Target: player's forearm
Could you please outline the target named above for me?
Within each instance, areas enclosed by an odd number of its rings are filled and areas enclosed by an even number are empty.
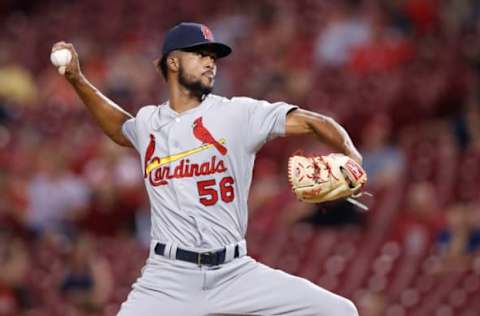
[[[287,121],[286,125],[287,135],[293,135],[310,134],[314,135],[323,142],[350,157],[361,164],[362,160],[362,157],[354,145],[345,129],[332,118],[313,112],[299,109],[289,113],[287,117]]]
[[[121,130],[123,123],[127,120],[132,117],[129,113],[122,109],[112,101],[105,96],[88,81],[83,75],[79,75],[77,80],[69,80],[76,92],[105,134],[117,143],[123,146],[132,146],[128,140],[123,134]]]
[[[350,137],[344,128],[334,120],[331,118],[319,115],[322,117],[313,120],[309,120],[307,123],[312,132],[320,139],[324,142],[348,156],[349,156],[356,161],[361,164],[362,160],[362,156],[355,147]]]

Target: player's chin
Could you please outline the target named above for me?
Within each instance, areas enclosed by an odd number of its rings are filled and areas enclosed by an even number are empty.
[[[202,88],[206,90],[210,90],[210,91],[212,90],[214,86],[214,82],[215,82],[213,78],[209,80],[203,80],[201,81],[202,85]]]
[[[214,84],[215,80],[214,77],[206,76],[202,76],[201,83],[202,81],[202,83],[205,87],[209,87],[212,88]]]

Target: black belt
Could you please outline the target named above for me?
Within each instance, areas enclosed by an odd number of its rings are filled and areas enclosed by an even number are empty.
[[[176,259],[193,263],[200,265],[214,266],[219,265],[224,263],[226,258],[226,248],[217,251],[211,252],[205,252],[201,253],[177,248],[175,257]],[[154,249],[156,254],[164,256],[164,253],[166,245],[161,243],[157,243]],[[238,258],[240,255],[239,247],[237,244],[234,249],[234,258]]]

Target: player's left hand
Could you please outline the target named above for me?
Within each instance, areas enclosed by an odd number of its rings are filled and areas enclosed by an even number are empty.
[[[307,157],[303,155],[297,154],[289,158],[288,167],[288,177],[293,191],[299,200],[309,203],[319,203],[358,195],[358,193],[367,182],[367,175],[364,169],[355,161],[346,155],[340,154],[333,154],[322,156]]]

